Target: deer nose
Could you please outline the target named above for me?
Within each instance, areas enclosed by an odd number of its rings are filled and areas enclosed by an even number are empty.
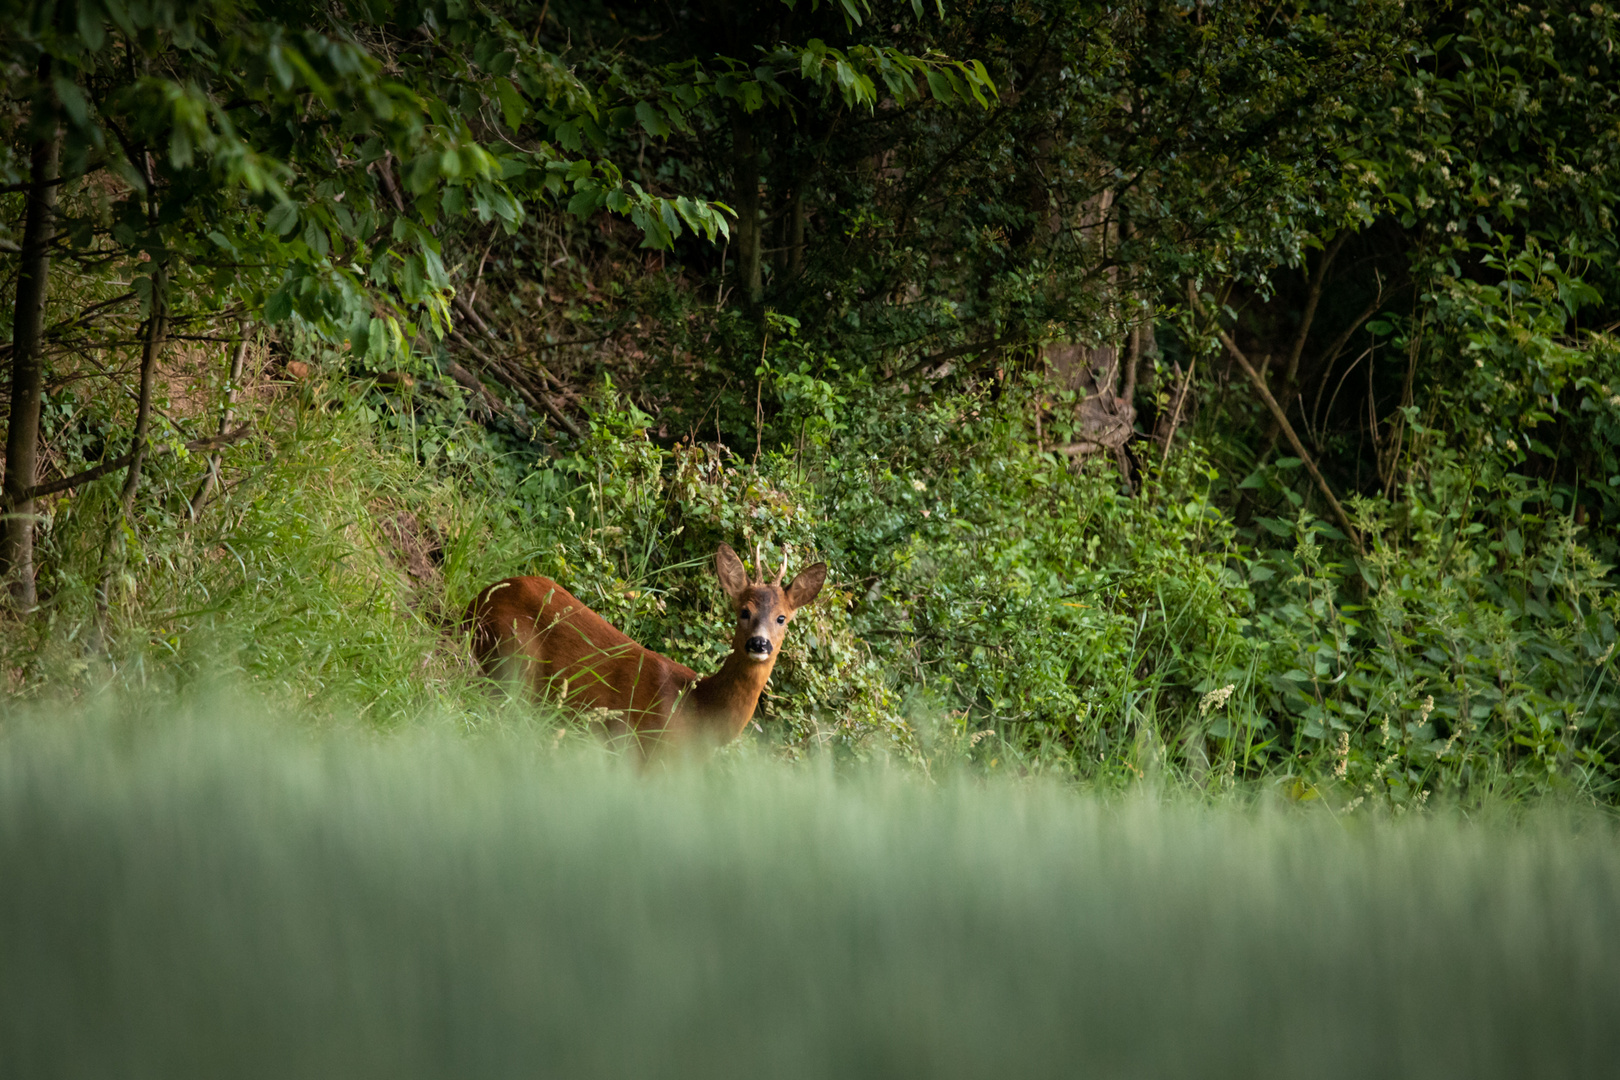
[[[769,655],[772,650],[772,646],[769,640],[762,636],[755,636],[748,639],[746,643],[746,649],[748,653],[756,655]]]

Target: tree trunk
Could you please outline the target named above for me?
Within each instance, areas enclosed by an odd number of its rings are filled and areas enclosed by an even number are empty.
[[[788,269],[790,277],[797,278],[803,273],[805,249],[805,214],[803,192],[803,183],[794,188],[788,238],[789,254]]]
[[[144,329],[140,389],[136,422],[125,481],[120,497],[118,513],[109,529],[104,545],[101,570],[96,592],[94,624],[89,644],[93,652],[105,651],[113,578],[119,559],[114,557],[115,546],[120,543],[127,523],[132,516],[146,453],[157,362],[167,330],[167,281],[166,268],[160,261],[152,272],[151,310]]]
[[[37,604],[33,549],[34,531],[33,500],[24,496],[36,481],[44,360],[42,345],[44,310],[47,295],[50,245],[53,238],[60,150],[54,103],[46,116],[36,117],[36,140],[31,147],[31,173],[15,303],[11,390],[3,492],[7,513],[0,542],[0,577],[9,578],[11,596],[18,609],[29,610]],[[48,95],[52,68],[51,57],[45,56],[38,66],[43,95]]]
[[[761,231],[760,224],[759,164],[757,151],[747,116],[739,116],[734,123],[734,161],[733,165],[734,203],[738,218],[734,232],[738,247],[737,258],[738,275],[751,304],[758,304],[763,296]]]
[[[131,451],[134,456],[128,470],[121,498],[123,515],[127,518],[133,512],[133,502],[138,489],[146,452],[157,361],[167,330],[166,266],[159,263],[152,274],[152,306],[144,340],[137,416]]]
[[[240,338],[235,349],[228,378],[226,398],[219,427],[219,434],[222,438],[228,431],[233,413],[249,343],[246,322],[239,325]],[[210,456],[207,472],[189,503],[189,516],[194,520],[217,482],[221,464],[221,455],[216,452]]]

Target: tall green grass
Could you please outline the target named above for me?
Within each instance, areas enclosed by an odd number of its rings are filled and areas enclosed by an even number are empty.
[[[196,705],[110,705],[96,715],[39,713],[0,724],[0,1076],[102,1077],[919,1076],[1610,1076],[1620,1055],[1620,845],[1608,820],[1550,813],[1485,825],[1439,814],[1348,823],[1325,812],[1088,798],[1045,784],[947,782],[929,787],[904,770],[838,774],[732,756],[700,768],[639,776],[544,725],[491,724],[472,739],[425,722],[390,733],[290,725],[219,697]]]

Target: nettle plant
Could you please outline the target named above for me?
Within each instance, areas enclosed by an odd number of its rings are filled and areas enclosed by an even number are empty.
[[[1498,478],[1497,503],[1516,512],[1487,524],[1475,511],[1483,504],[1477,475],[1462,456],[1437,445],[1429,450],[1427,475],[1408,484],[1400,503],[1360,496],[1352,503],[1356,525],[1378,543],[1358,563],[1330,561],[1317,539],[1325,526],[1301,512],[1293,551],[1269,551],[1261,561],[1274,584],[1258,597],[1255,625],[1262,696],[1277,722],[1268,752],[1295,760],[1301,774],[1337,784],[1353,806],[1371,800],[1403,807],[1423,802],[1432,793],[1475,798],[1494,793],[1569,790],[1598,794],[1613,789],[1620,700],[1611,671],[1620,605],[1606,567],[1580,541],[1580,532],[1567,513],[1536,514],[1547,498],[1544,488],[1514,473]]]

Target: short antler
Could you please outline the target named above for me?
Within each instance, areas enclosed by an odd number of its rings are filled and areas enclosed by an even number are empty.
[[[762,550],[760,544],[756,541],[756,547],[754,563],[754,571],[758,576],[758,583],[763,585],[765,580],[764,578],[765,568],[762,557]]]
[[[786,545],[784,543],[783,556],[783,562],[781,568],[772,584],[775,586],[780,586],[786,572],[788,565],[788,553]]]

